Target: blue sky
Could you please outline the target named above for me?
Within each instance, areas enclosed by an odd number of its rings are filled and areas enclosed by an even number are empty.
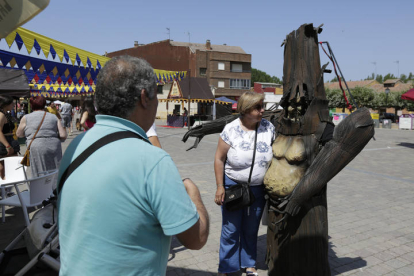
[[[193,0],[169,1],[145,1],[73,0],[69,1],[51,0],[47,8],[23,27],[68,44],[99,54],[132,47],[135,40],[144,44],[167,39],[167,26],[171,31],[171,40],[188,42],[190,33],[191,42],[203,43],[209,38],[212,44],[224,44],[242,47],[248,53],[252,55],[252,66],[263,71],[281,78],[283,69],[283,50],[280,46],[286,35],[305,23],[313,23],[315,27],[324,23],[324,30],[319,36],[319,41],[329,41],[344,75],[347,80],[361,80],[375,71],[375,65],[371,63],[376,61],[376,73],[384,75],[388,73],[398,74],[398,60],[400,74],[414,72],[414,0],[376,1],[370,0],[326,1],[322,0],[270,1],[262,0],[250,1],[218,0],[202,1]],[[321,50],[321,62],[325,64],[327,60]],[[335,75],[325,75],[325,80],[331,80]]]

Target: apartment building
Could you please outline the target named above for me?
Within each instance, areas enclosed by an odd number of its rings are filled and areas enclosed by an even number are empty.
[[[246,91],[249,91],[251,87],[251,55],[246,53],[240,46],[216,45],[212,44],[208,39],[205,44],[200,43],[178,42],[170,40],[164,40],[144,45],[135,42],[134,47],[109,53],[106,56],[113,57],[125,54],[145,59],[156,69],[175,71],[188,71],[191,77],[201,77],[206,78],[210,86],[215,93],[215,97],[225,96],[234,99],[238,97]]]

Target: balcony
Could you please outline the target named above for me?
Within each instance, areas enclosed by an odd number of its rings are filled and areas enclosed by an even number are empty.
[[[231,71],[230,69],[230,72],[237,73],[251,73],[251,70],[236,70],[232,69]]]
[[[234,79],[232,78],[245,79],[251,79],[251,72],[247,72],[243,71],[244,72],[239,72],[233,71],[235,72],[229,71],[210,71],[209,73],[211,78]]]

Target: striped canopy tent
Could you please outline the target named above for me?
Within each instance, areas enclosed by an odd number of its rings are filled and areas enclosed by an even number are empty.
[[[231,104],[231,103],[223,101],[212,99],[190,99],[176,98],[177,99],[173,98],[169,99],[158,99],[159,102],[167,102],[184,103],[188,103],[189,100],[192,103],[216,103],[225,105],[227,104]]]
[[[95,93],[96,77],[101,69],[110,58],[92,53],[60,42],[23,28],[18,28],[5,38],[10,49],[15,42],[20,53],[8,51],[0,50],[0,59],[1,63],[0,67],[11,69],[24,69],[29,81],[32,96],[40,95],[55,98],[62,97],[87,96]],[[157,84],[163,84],[168,83],[185,78],[186,72],[167,71],[154,69],[157,79]],[[34,49],[39,57],[41,51],[48,60],[32,56],[29,56]],[[24,44],[28,55],[24,55],[21,50]]]

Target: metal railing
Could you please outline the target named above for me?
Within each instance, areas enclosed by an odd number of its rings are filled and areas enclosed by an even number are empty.
[[[232,70],[231,68],[230,72],[241,73],[251,73],[251,70]]]

